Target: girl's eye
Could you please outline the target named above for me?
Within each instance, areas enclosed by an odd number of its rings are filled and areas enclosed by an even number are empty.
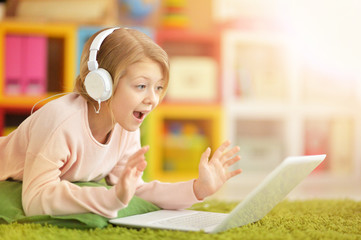
[[[146,85],[137,85],[137,88],[141,90],[146,88]]]
[[[155,89],[157,89],[157,91],[161,91],[165,88],[163,86],[159,86]]]

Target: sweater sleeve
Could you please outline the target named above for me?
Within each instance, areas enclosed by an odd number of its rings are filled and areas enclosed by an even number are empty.
[[[57,162],[51,161],[40,154],[35,155],[28,153],[24,169],[23,190],[22,196],[23,198],[23,208],[27,216],[47,214],[48,215],[60,215],[92,212],[110,218],[116,217],[118,210],[126,206],[116,197],[115,188],[108,189],[104,187],[80,187],[68,181],[59,179],[60,170],[63,165],[61,161]]]
[[[164,209],[183,209],[187,208],[200,201],[196,197],[194,193],[193,186],[194,180],[184,182],[172,183],[166,183],[157,181],[153,181],[146,183],[141,180],[138,182],[138,186],[135,195],[144,199]]]

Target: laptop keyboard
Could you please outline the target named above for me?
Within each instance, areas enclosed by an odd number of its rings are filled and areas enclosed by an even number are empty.
[[[228,215],[226,214],[219,213],[205,212],[197,212],[197,213],[171,218],[163,220],[157,222],[157,224],[169,227],[173,227],[178,228],[180,227],[185,228],[199,229],[203,229],[210,226],[218,224]]]

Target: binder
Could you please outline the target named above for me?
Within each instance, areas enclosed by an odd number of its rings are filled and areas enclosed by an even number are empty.
[[[5,38],[5,93],[10,95],[20,94],[22,90],[22,64],[23,44],[22,37],[18,35],[7,35]]]
[[[38,94],[42,94],[46,93],[47,85],[47,40],[45,37],[37,36],[28,36],[23,38],[24,44],[24,54],[23,77],[22,92],[26,94],[34,95]]]

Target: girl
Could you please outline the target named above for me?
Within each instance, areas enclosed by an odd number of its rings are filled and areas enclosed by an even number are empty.
[[[88,40],[84,47],[81,60],[80,73],[77,78],[74,92],[52,101],[45,105],[29,117],[9,136],[0,138],[0,180],[10,179],[23,181],[22,199],[24,211],[28,216],[41,214],[58,215],[92,212],[110,218],[116,217],[119,210],[127,206],[134,194],[165,209],[177,209],[186,208],[214,193],[231,177],[239,174],[241,170],[228,172],[227,168],[241,158],[235,155],[239,150],[238,146],[226,151],[231,142],[227,141],[220,146],[208,161],[211,151],[209,147],[201,156],[198,179],[176,183],[163,183],[156,181],[146,183],[140,178],[146,166],[144,154],[148,151],[149,146],[141,147],[139,128],[145,117],[156,107],[163,97],[168,86],[169,70],[167,54],[146,35],[135,30],[123,28],[116,28],[98,32]],[[71,182],[86,181],[98,181],[104,178],[113,187],[109,189],[102,187],[79,187]]]

